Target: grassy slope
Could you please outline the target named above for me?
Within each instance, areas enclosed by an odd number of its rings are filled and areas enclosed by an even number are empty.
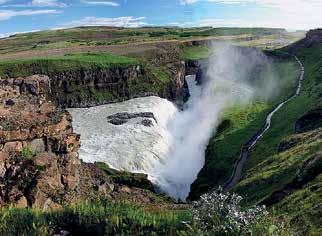
[[[190,221],[188,214],[184,211],[175,211],[163,210],[159,208],[151,209],[124,203],[122,204],[112,204],[105,201],[81,204],[67,207],[63,209],[50,212],[44,212],[37,210],[26,209],[4,208],[0,209],[0,235],[52,235],[63,230],[67,231],[73,235],[164,235],[174,235],[175,232],[185,229],[187,227],[180,221]]]
[[[126,66],[140,63],[137,59],[128,57],[121,56],[117,56],[105,53],[98,54],[90,53],[85,54],[71,54],[63,56],[39,57],[41,58],[24,59],[0,62],[0,77],[11,77],[28,76],[34,74],[47,74],[47,75],[60,72],[77,70],[84,69],[107,68],[121,66]]]
[[[321,186],[321,175],[315,179],[316,175],[319,173],[322,165],[322,141],[320,137],[322,131],[321,129],[289,137],[289,140],[293,139],[297,142],[295,146],[287,150],[268,157],[246,173],[243,180],[237,185],[233,191],[236,191],[243,196],[249,205],[269,202],[269,199],[274,199],[272,193],[280,193],[275,196],[281,196],[286,194],[286,197],[280,202],[278,198],[274,200],[275,208],[279,215],[285,215],[291,218],[293,224],[305,233],[312,232],[319,232],[320,228],[322,224],[321,219],[321,201],[322,197]]]
[[[321,211],[322,187],[322,174],[319,174],[316,178],[301,189],[298,190],[288,196],[275,206],[279,215],[286,216],[292,219],[294,225],[295,225],[303,232],[308,232],[312,235],[319,235],[322,231],[322,215]]]
[[[181,57],[186,61],[195,61],[203,59],[208,58],[210,54],[210,50],[208,47],[204,46],[194,46],[190,47],[184,47],[182,51]]]
[[[133,42],[152,41],[156,41],[174,39],[185,39],[195,37],[238,35],[268,35],[281,33],[286,34],[284,30],[279,29],[257,28],[213,28],[209,27],[197,28],[156,27],[150,27],[133,29],[125,28],[101,27],[82,27],[78,28],[66,29],[61,30],[36,32],[32,33],[18,34],[6,39],[0,39],[0,53],[11,52],[25,50],[35,50],[53,48],[57,48],[74,46],[93,45],[91,46],[125,44]]]
[[[279,111],[273,119],[273,123],[271,128],[254,148],[250,155],[245,167],[243,180],[236,186],[235,190],[243,195],[249,204],[257,203],[266,199],[277,191],[281,191],[298,179],[306,166],[318,168],[321,173],[322,145],[320,136],[322,130],[315,130],[320,135],[313,139],[309,139],[302,134],[304,141],[298,143],[296,147],[278,154],[278,146],[282,140],[290,138],[294,131],[294,127],[296,120],[309,110],[322,107],[322,100],[320,94],[322,90],[322,79],[321,75],[322,61],[322,46],[318,45],[313,47],[299,50],[297,54],[304,64],[305,68],[305,78],[301,95],[288,104]],[[310,182],[295,191],[275,206],[281,214],[291,216],[294,224],[300,227],[303,231],[317,234],[322,229],[317,227],[322,224],[321,219],[321,175],[312,182]],[[316,164],[308,165],[315,157]],[[311,176],[308,177],[314,177],[311,170]]]
[[[302,61],[304,62],[305,72],[305,79],[303,85],[303,89],[300,96],[296,98],[282,108],[273,118],[272,122],[273,124],[271,128],[265,135],[262,140],[258,143],[251,153],[245,167],[246,172],[263,160],[277,152],[277,148],[282,139],[293,133],[296,120],[306,112],[314,108],[322,107],[322,100],[319,96],[322,89],[321,69],[322,61],[322,46],[316,46],[309,49],[305,49],[297,53]]]
[[[229,108],[222,116],[223,123],[218,128],[220,132],[214,135],[210,141],[206,151],[206,164],[199,174],[198,178],[193,184],[192,188],[193,192],[191,196],[193,198],[215,186],[224,184],[231,175],[235,161],[238,159],[242,147],[245,142],[252,137],[263,124],[267,113],[279,102],[290,96],[294,92],[299,73],[297,64],[293,60],[289,60],[278,62],[273,64],[278,76],[275,78],[279,78],[283,81],[279,81],[282,88],[280,94],[270,101],[258,101],[246,106],[237,106]]]

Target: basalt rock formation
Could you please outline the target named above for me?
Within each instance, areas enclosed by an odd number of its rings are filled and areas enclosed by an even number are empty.
[[[153,123],[151,119],[153,119],[157,124],[157,121],[153,113],[151,112],[130,113],[125,112],[123,113],[118,113],[111,115],[107,117],[109,123],[113,124],[114,125],[121,125],[127,123],[129,120],[134,119],[140,118],[141,119],[140,122],[142,125],[150,127],[153,126]]]
[[[316,30],[311,30],[307,33],[305,38],[287,47],[286,47],[290,53],[294,54],[298,50],[302,48],[308,48],[322,43],[322,29],[314,29]]]
[[[142,203],[152,203],[151,194],[154,190],[146,175],[126,173],[125,180],[122,180],[124,173],[106,168],[102,169],[98,165],[85,163],[78,159],[78,150],[80,146],[80,136],[74,133],[71,124],[72,119],[70,114],[66,111],[57,107],[55,103],[49,100],[52,94],[49,77],[36,75],[32,77],[0,80],[0,206],[11,204],[21,207],[33,207],[47,210],[59,208],[66,204],[100,198],[110,199],[112,201],[132,200]]]
[[[316,109],[308,112],[304,115],[298,119],[295,125],[295,132],[297,133],[301,133],[316,129],[317,128],[322,126],[322,109]]]
[[[188,87],[185,78],[185,67],[184,62],[175,62],[167,65],[165,71],[160,72],[158,69],[142,65],[121,66],[113,68],[86,70],[75,70],[67,71],[51,75],[49,75],[51,84],[52,98],[62,107],[68,107],[72,108],[81,107],[88,107],[127,100],[131,98],[154,95],[169,99],[170,101],[177,102],[179,106],[188,99],[189,95]]]

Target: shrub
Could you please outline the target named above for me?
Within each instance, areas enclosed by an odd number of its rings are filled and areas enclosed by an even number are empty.
[[[22,156],[27,159],[31,160],[35,155],[35,153],[28,147],[24,147],[22,151]]]
[[[200,200],[193,202],[191,209],[194,227],[200,231],[215,235],[220,234],[236,234],[251,233],[252,225],[268,215],[265,206],[258,206],[244,210],[242,210],[240,203],[243,198],[234,193],[224,193],[221,188],[216,189],[218,190],[202,195]]]

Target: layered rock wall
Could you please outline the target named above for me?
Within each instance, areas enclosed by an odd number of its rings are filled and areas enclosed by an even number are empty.
[[[52,97],[60,106],[73,108],[78,107],[88,107],[126,100],[137,97],[153,95],[159,96],[180,103],[187,100],[188,94],[188,89],[185,80],[185,67],[183,62],[179,62],[169,64],[165,67],[163,72],[167,73],[168,79],[161,78],[159,74],[153,72],[157,69],[141,65],[123,66],[112,68],[88,70],[75,70],[58,73],[50,76]]]
[[[47,210],[59,208],[66,204],[93,199],[102,198],[120,201],[126,199],[137,199],[141,202],[150,202],[149,197],[144,188],[153,191],[152,184],[147,180],[147,176],[126,174],[126,183],[122,182],[122,174],[113,171],[113,177],[94,164],[87,164],[78,159],[78,152],[80,145],[80,136],[73,132],[70,115],[67,111],[57,108],[56,104],[48,99],[51,95],[50,79],[46,76],[32,76],[24,78],[0,80],[0,206],[11,204],[21,207],[33,207]],[[144,183],[144,187],[140,188],[140,183]],[[114,177],[117,173],[117,178]]]

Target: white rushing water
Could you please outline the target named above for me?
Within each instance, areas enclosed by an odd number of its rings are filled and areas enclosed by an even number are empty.
[[[194,157],[195,161],[188,159],[184,160],[180,159],[174,160],[175,150],[180,149],[179,145],[186,145],[181,143],[183,137],[176,136],[177,130],[185,130],[184,126],[189,125],[190,120],[181,115],[185,113],[178,110],[174,104],[165,99],[153,96],[132,99],[124,102],[111,104],[88,108],[68,109],[73,118],[73,127],[75,132],[81,134],[81,147],[79,152],[80,158],[87,162],[104,162],[116,169],[149,174],[149,179],[162,191],[166,192],[174,197],[185,199],[189,192],[191,183],[193,182],[203,165],[203,160],[204,156],[201,152],[198,157]],[[127,123],[120,125],[114,125],[109,123],[107,117],[114,114],[124,112],[132,113],[145,112],[152,112],[157,120],[149,119],[153,122],[153,126],[148,127],[141,124],[142,118],[138,118],[130,119]],[[201,87],[195,85],[195,76],[187,76],[187,80],[191,96],[186,104],[186,110],[200,98],[201,94]],[[181,166],[194,165],[194,171],[187,172],[183,169],[176,171],[170,168],[175,168],[173,161],[184,161]],[[185,133],[180,132],[180,136],[184,135]]]
[[[152,170],[156,164],[164,159],[167,153],[169,145],[167,135],[167,123],[178,111],[176,107],[170,102],[161,98],[152,96],[150,97],[142,97],[119,103],[111,104],[88,108],[68,109],[73,118],[73,127],[75,132],[81,134],[81,147],[79,152],[80,158],[87,162],[94,162],[98,161],[107,163],[112,167],[121,170],[126,170],[132,172],[142,172],[150,175]],[[157,122],[157,124],[152,118],[153,126],[147,127],[141,124],[142,118],[135,118],[122,125],[114,125],[109,123],[107,117],[120,112],[127,112],[131,113],[140,112],[153,112]]]
[[[68,109],[73,117],[73,125],[75,132],[81,134],[81,141],[80,158],[87,162],[102,161],[117,169],[146,173],[157,188],[175,198],[185,200],[190,191],[190,187],[204,164],[205,152],[208,142],[220,120],[220,113],[226,108],[235,104],[241,105],[246,104],[257,94],[261,96],[269,94],[264,88],[272,88],[270,80],[265,80],[265,86],[251,85],[247,79],[259,62],[265,63],[265,56],[257,52],[244,52],[228,46],[221,46],[216,51],[217,55],[210,57],[205,72],[205,79],[200,87],[196,85],[194,76],[188,76],[187,81],[191,95],[183,111],[179,111],[170,101],[157,97],[148,97],[138,98],[123,102],[95,107],[79,109]],[[132,119],[120,125],[109,124],[108,116],[124,112],[132,113]],[[144,118],[135,116],[140,112],[152,112],[155,118]],[[152,122],[153,126],[145,126]],[[243,63],[247,60],[247,64]]]

